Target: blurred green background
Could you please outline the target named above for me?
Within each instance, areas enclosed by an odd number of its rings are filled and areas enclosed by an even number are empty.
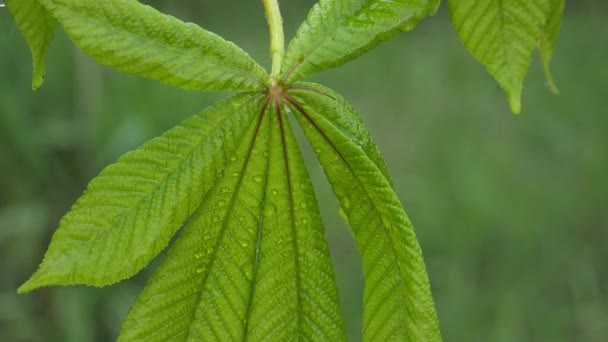
[[[425,255],[445,341],[606,341],[608,337],[608,94],[608,5],[603,1],[569,1],[553,68],[562,95],[549,94],[536,55],[524,91],[522,116],[511,115],[504,94],[486,72],[461,46],[444,9],[409,32],[341,68],[320,75],[314,79],[340,91],[360,112],[384,154],[394,178],[400,196],[416,228]],[[93,176],[118,157],[226,95],[186,92],[100,67],[77,51],[61,30],[50,51],[45,86],[34,93],[30,87],[31,64],[28,50],[5,8],[0,11],[0,341],[107,341],[115,339],[122,319],[158,260],[138,276],[109,288],[46,288],[27,295],[16,295],[16,288],[37,268],[59,218],[65,213]],[[260,1],[157,1],[150,1],[155,7],[200,25],[238,43],[268,67],[267,30]],[[360,341],[363,280],[357,253],[320,169],[306,148],[331,246],[350,341]],[[282,0],[287,36],[292,36],[314,1]]]

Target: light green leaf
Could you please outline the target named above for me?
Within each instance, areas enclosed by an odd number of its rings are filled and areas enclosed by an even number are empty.
[[[295,337],[311,340],[344,340],[335,282],[316,202],[299,150],[284,117],[278,120],[276,108],[269,108],[251,128],[225,170],[224,176],[208,194],[132,308],[122,328],[120,340],[173,341],[228,340],[282,340]]]
[[[363,340],[368,341],[441,341],[439,327],[422,254],[411,224],[390,184],[376,164],[361,147],[320,112],[326,108],[317,104],[329,100],[323,95],[315,94],[312,102],[307,102],[294,93],[291,105],[294,112],[314,148],[345,214],[363,260],[363,269],[365,277]]]
[[[550,70],[550,66],[553,55],[553,53],[557,43],[557,38],[561,27],[562,17],[565,5],[565,0],[554,0],[550,2],[550,8],[547,23],[541,37],[539,45],[541,58],[545,75],[548,85],[553,93],[558,93],[559,91],[554,81]]]
[[[386,163],[373,139],[358,114],[342,96],[331,89],[321,85],[308,82],[297,82],[291,89],[291,93],[297,95],[303,102],[312,103],[316,102],[316,106],[320,109],[317,111],[328,120],[353,142],[360,146],[367,155],[376,165],[388,181],[392,184],[392,180],[388,172]],[[321,101],[317,94],[322,94]]]
[[[261,89],[266,79],[266,72],[244,51],[232,43],[192,23],[185,23],[171,16],[160,13],[151,7],[132,0],[40,0],[53,14],[78,46],[87,54],[93,57],[100,63],[130,74],[135,74],[184,89],[221,91],[234,90],[254,90]]]
[[[313,6],[306,20],[301,26],[287,49],[283,65],[283,82],[288,83],[302,79],[314,73],[336,67],[356,58],[384,41],[392,38],[401,32],[410,30],[422,19],[435,13],[439,4],[439,0],[322,0]]]
[[[218,173],[222,172],[231,152],[236,148],[259,109],[261,99],[259,95],[243,94],[231,98],[211,107],[137,149],[122,156],[116,163],[109,166],[90,182],[85,192],[62,219],[39,269],[18,291],[22,293],[44,286],[82,284],[98,286],[108,285],[132,276],[148,264],[168,243],[175,232],[198,206],[203,196],[215,183]]]
[[[268,180],[259,245],[259,258],[247,327],[248,340],[257,341],[284,341],[293,339],[303,341],[345,341],[343,325],[333,271],[317,202],[301,153],[284,111],[278,106],[272,113],[271,140],[271,148],[269,157]]]
[[[6,4],[18,28],[27,42],[31,51],[33,62],[32,88],[36,89],[40,87],[44,81],[45,67],[45,61],[48,49],[53,38],[55,29],[57,24],[56,21],[48,11],[42,6],[38,0],[7,0]]]
[[[511,109],[515,113],[521,113],[521,94],[524,80],[531,62],[531,56],[539,42],[545,45],[543,62],[547,71],[561,19],[561,14],[559,2],[564,0],[533,0],[529,1],[513,0],[447,0],[452,21],[461,39],[470,52],[482,63],[505,91],[508,97]]]

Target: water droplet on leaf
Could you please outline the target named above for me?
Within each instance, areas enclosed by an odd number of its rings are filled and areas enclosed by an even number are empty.
[[[213,221],[214,222],[218,222],[220,221],[220,217],[216,215],[215,216],[214,215],[212,219]]]
[[[264,209],[264,215],[267,216],[272,216],[276,213],[276,209],[277,210],[275,205],[271,203],[267,203],[267,204]]]
[[[255,177],[254,175],[254,180],[257,182],[261,182],[263,179],[264,178],[260,175],[256,175]]]
[[[272,191],[271,191],[273,195],[277,195],[278,194],[278,190],[276,189],[272,189]]]
[[[219,205],[217,206],[224,206],[226,203],[227,202],[223,200],[219,200],[217,204]]]
[[[201,267],[196,269],[196,273],[199,274],[203,273],[205,270],[205,268]]]
[[[222,187],[220,190],[221,193],[226,193],[230,191],[231,190],[227,187]]]

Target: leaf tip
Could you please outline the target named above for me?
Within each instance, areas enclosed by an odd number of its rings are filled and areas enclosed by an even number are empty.
[[[33,80],[32,81],[32,90],[37,90],[41,87],[44,82],[44,76],[42,75],[40,76],[34,76]]]
[[[40,287],[41,286],[37,285],[35,280],[34,279],[35,274],[25,282],[17,289],[17,293],[20,294],[27,294]]]
[[[507,94],[509,104],[512,112],[517,115],[521,113],[521,96],[522,88],[520,85],[519,87],[509,88],[505,88],[505,90]]]
[[[548,87],[552,94],[557,95],[559,94],[559,89],[556,84],[553,78],[552,74],[548,65],[544,65],[544,71],[546,82],[547,87]]]

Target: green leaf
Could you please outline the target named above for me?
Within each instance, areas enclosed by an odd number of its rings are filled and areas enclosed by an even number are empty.
[[[281,107],[277,106],[273,114],[272,121],[271,148],[269,157],[268,182],[259,245],[259,261],[251,306],[251,314],[248,318],[248,339],[282,341],[293,339],[303,341],[344,341],[345,339],[335,280],[318,206],[310,179],[296,140],[290,127],[288,119]]]
[[[78,46],[87,54],[93,57],[100,63],[114,68],[120,71],[160,81],[176,87],[193,90],[211,90],[216,91],[261,89],[266,79],[266,72],[244,51],[232,43],[192,23],[185,23],[171,16],[160,13],[151,7],[132,0],[40,0],[53,14]]]
[[[282,69],[284,73],[283,78],[283,83],[291,83],[317,72],[339,66],[365,53],[384,41],[392,38],[401,32],[411,30],[422,19],[435,13],[439,4],[439,0],[322,0],[313,6],[306,20],[300,27],[287,50]]]
[[[134,151],[125,154],[116,163],[109,166],[90,182],[85,192],[62,219],[39,269],[28,281],[19,288],[20,293],[28,292],[41,286],[82,284],[98,286],[108,285],[132,276],[148,264],[168,243],[175,232],[198,206],[203,196],[215,183],[218,174],[224,167],[230,154],[238,145],[260,106],[260,95],[245,94],[233,97],[216,105],[189,119]]]
[[[543,62],[547,71],[561,20],[562,0],[533,0],[529,1],[513,0],[449,0],[448,3],[451,19],[461,40],[478,61],[482,63],[505,91],[508,97],[511,109],[515,113],[521,113],[521,95],[524,79],[530,66],[531,56],[540,41],[543,51]],[[550,73],[548,77],[551,84]]]
[[[541,37],[539,45],[541,58],[546,79],[547,79],[548,85],[553,93],[558,93],[559,91],[554,81],[550,70],[550,66],[553,55],[553,53],[557,43],[557,38],[561,27],[562,17],[565,5],[565,0],[555,0],[550,2],[550,8],[547,23]]]
[[[320,94],[313,94],[306,99],[294,93],[290,104],[313,147],[347,218],[363,260],[363,269],[366,281],[364,296],[364,317],[363,340],[368,341],[441,341],[439,327],[422,254],[411,224],[389,182],[376,164],[362,148],[322,113],[329,105],[318,105],[333,99]]]
[[[361,147],[367,155],[376,165],[388,181],[392,184],[392,180],[389,174],[386,163],[373,139],[358,114],[342,96],[331,89],[318,84],[307,82],[297,82],[291,89],[291,94],[297,94],[298,98],[307,103],[316,103],[320,113],[353,142]],[[325,101],[318,101],[317,93],[325,96]]]
[[[38,0],[7,0],[6,4],[18,28],[27,42],[31,51],[33,62],[32,88],[36,89],[40,87],[44,81],[45,67],[45,61],[48,49],[53,38],[57,22],[48,11],[42,6]]]
[[[225,170],[224,176],[207,195],[132,308],[122,328],[119,340],[182,341],[219,340],[283,340],[296,337],[309,340],[344,340],[335,282],[316,201],[299,151],[286,119],[274,108],[264,109],[257,123],[252,126]]]

